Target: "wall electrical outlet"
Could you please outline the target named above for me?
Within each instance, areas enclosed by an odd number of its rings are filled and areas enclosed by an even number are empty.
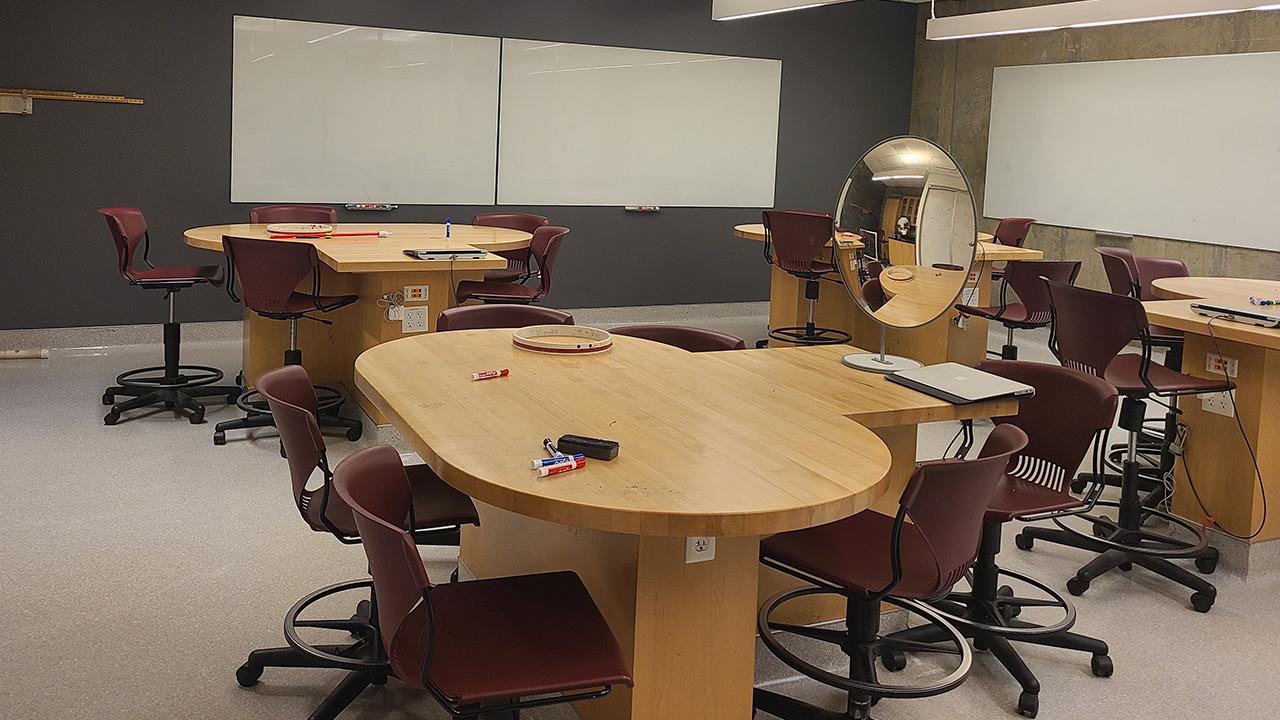
[[[402,322],[402,331],[404,334],[426,332],[428,330],[427,321],[427,306],[419,306],[417,307],[405,307]]]
[[[1234,417],[1234,406],[1232,401],[1231,392],[1218,392],[1216,393],[1208,393],[1199,395],[1202,405],[1203,411],[1217,414],[1228,417]]]
[[[1221,356],[1216,353],[1208,353],[1206,356],[1206,361],[1205,370],[1215,376],[1221,376],[1225,372],[1228,377],[1233,378],[1238,377],[1238,359],[1234,358]]]
[[[686,540],[686,564],[698,563],[713,560],[715,556],[715,537],[688,537]]]
[[[429,300],[429,291],[427,285],[405,285],[403,289],[404,302],[424,302]]]

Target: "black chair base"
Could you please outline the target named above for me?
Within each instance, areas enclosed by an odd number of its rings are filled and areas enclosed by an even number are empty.
[[[800,345],[827,345],[851,343],[852,337],[850,333],[834,328],[817,327],[812,325],[784,327],[769,330],[769,338],[783,342]]]
[[[226,432],[236,430],[245,430],[257,428],[274,427],[274,419],[270,413],[257,412],[242,418],[220,422],[215,426],[214,439],[214,445],[226,445]],[[320,414],[317,418],[321,429],[333,428],[345,430],[345,437],[349,440],[354,442],[361,438],[363,430],[363,424],[360,420],[333,415]]]
[[[180,323],[170,321],[163,324],[164,365],[127,371],[116,376],[117,385],[106,388],[102,397],[102,404],[112,407],[102,421],[109,426],[118,424],[124,412],[135,409],[162,405],[179,416],[185,414],[192,424],[204,423],[205,407],[197,398],[224,396],[227,402],[236,402],[241,392],[240,387],[213,385],[224,378],[223,372],[213,367],[180,364]],[[127,396],[129,400],[116,404],[116,396]]]

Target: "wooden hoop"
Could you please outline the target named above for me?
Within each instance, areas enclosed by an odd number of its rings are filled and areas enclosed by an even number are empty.
[[[327,224],[297,223],[275,223],[267,225],[267,231],[272,234],[291,235],[310,235],[321,236],[329,234],[333,232],[333,225]]]
[[[608,351],[612,346],[612,335],[606,331],[591,327],[574,325],[535,325],[513,330],[512,341],[514,346],[527,351],[554,354],[588,354]]]

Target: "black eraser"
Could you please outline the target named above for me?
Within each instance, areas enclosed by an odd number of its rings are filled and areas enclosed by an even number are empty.
[[[570,455],[581,453],[587,457],[600,460],[609,461],[617,457],[620,447],[617,441],[574,435],[562,435],[556,443],[557,450]]]

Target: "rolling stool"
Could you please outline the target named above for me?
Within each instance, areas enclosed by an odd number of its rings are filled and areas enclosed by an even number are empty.
[[[765,228],[764,255],[769,263],[806,282],[804,292],[807,305],[807,317],[805,325],[769,329],[768,338],[783,342],[801,345],[823,345],[847,343],[853,339],[849,333],[835,328],[816,327],[815,322],[815,310],[819,294],[819,282],[835,270],[831,263],[817,260],[818,256],[824,252],[835,236],[834,220],[827,214],[810,212],[769,210],[763,212],[763,223]]]
[[[962,314],[999,322],[1006,327],[1007,339],[999,354],[1000,359],[1017,360],[1018,352],[1014,340],[1014,329],[1034,329],[1048,326],[1051,321],[1051,311],[1047,290],[1039,278],[1044,277],[1068,284],[1074,284],[1081,266],[1079,261],[1012,261],[1006,264],[1001,282],[998,306],[972,306],[958,303],[955,308]],[[1015,303],[1009,302],[1008,291],[1011,287],[1020,302]]]
[[[131,285],[147,289],[163,289],[168,306],[168,319],[163,325],[164,365],[127,371],[116,376],[116,386],[107,387],[102,397],[103,405],[113,406],[103,419],[104,425],[116,425],[125,411],[162,404],[176,413],[186,412],[192,424],[204,423],[205,407],[197,398],[225,396],[227,402],[235,402],[240,394],[239,387],[214,385],[224,377],[222,370],[206,366],[180,364],[181,325],[176,319],[175,305],[177,291],[198,284],[221,285],[222,269],[216,266],[153,266],[149,260],[149,236],[144,216],[138,208],[100,208],[116,244],[119,274]],[[133,263],[140,241],[143,245],[142,258],[148,269],[135,270]],[[130,397],[125,401],[114,405],[117,395]]]
[[[290,322],[290,344],[284,355],[284,365],[302,365],[302,354],[297,341],[297,322],[303,317],[328,325],[330,321],[308,316],[312,312],[328,313],[356,302],[358,295],[325,296],[321,294],[319,260],[315,247],[305,242],[243,238],[223,236],[223,247],[229,270],[227,292],[238,303],[243,301],[235,292],[236,279],[240,278],[244,305],[262,317]],[[267,402],[256,391],[241,394],[235,404],[247,414],[244,418],[220,422],[215,426],[214,445],[225,445],[227,431],[275,426]],[[354,441],[362,437],[361,421],[337,416],[345,400],[341,391],[329,386],[316,386],[320,427],[345,429],[347,439]],[[293,291],[309,272],[313,278],[312,292],[308,294]]]

